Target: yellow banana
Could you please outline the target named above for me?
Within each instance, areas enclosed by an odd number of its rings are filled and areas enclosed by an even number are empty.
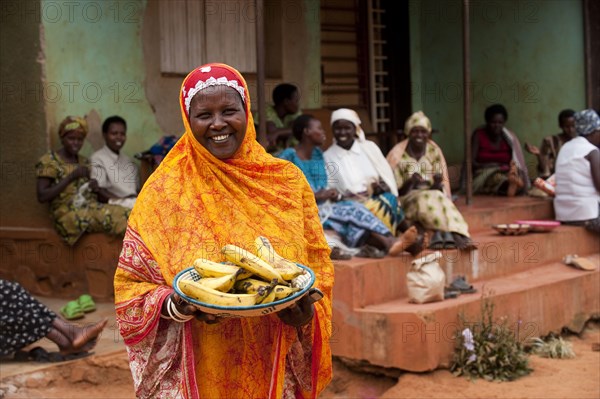
[[[181,280],[179,283],[179,287],[183,293],[190,297],[205,303],[221,306],[252,306],[267,295],[265,289],[263,292],[251,294],[231,294],[222,292],[212,289],[190,280]]]
[[[276,295],[274,289],[271,288],[268,294],[263,298],[256,302],[262,304],[270,303],[276,300]]]
[[[259,258],[268,263],[276,270],[280,273],[283,278],[288,281],[304,273],[303,269],[299,267],[293,262],[279,255],[272,246],[269,240],[265,237],[259,236],[255,241]]]
[[[243,249],[237,246],[229,244],[231,245],[226,245],[222,248],[222,252],[227,260],[232,262],[241,267],[253,273],[257,276],[268,281],[271,281],[276,278],[279,284],[289,285],[278,271],[277,271],[269,264],[250,252]]]
[[[219,277],[206,277],[199,280],[197,282],[202,285],[209,288],[219,291],[223,292],[227,292],[231,290],[233,286],[236,281],[236,276],[243,270],[239,269],[236,273]]]
[[[199,258],[194,261],[193,266],[197,273],[204,277],[219,277],[234,274],[241,270],[240,267],[233,264],[225,264],[219,263],[203,258]],[[250,272],[243,271],[239,274],[237,278],[246,278],[251,276]]]
[[[275,300],[280,300],[286,298],[294,293],[301,290],[299,289],[301,288],[283,286],[281,285],[277,285],[274,289],[275,296]]]
[[[236,281],[234,287],[237,291],[245,293],[254,293],[258,292],[261,287],[268,288],[271,284],[264,281],[251,278],[240,280]],[[274,288],[272,292],[274,295],[273,301],[282,299],[287,297],[300,290],[300,288],[294,288],[277,284]],[[266,303],[266,299],[261,302],[262,303]]]

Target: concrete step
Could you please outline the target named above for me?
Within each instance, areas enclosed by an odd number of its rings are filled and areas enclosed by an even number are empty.
[[[479,281],[474,284],[479,293],[462,295],[458,298],[427,304],[410,304],[406,297],[361,307],[355,307],[344,292],[357,293],[363,288],[359,279],[355,279],[350,287],[345,285],[346,281],[336,281],[334,296],[333,334],[331,342],[334,355],[367,361],[378,366],[398,368],[418,372],[449,366],[455,343],[455,333],[462,328],[458,315],[464,314],[467,320],[473,322],[479,320],[482,292],[492,298],[495,306],[494,316],[497,321],[503,316],[521,340],[558,331],[565,326],[579,332],[587,319],[600,316],[600,271],[584,272],[558,262],[554,262],[506,276]],[[600,253],[586,256],[600,266]],[[379,267],[375,267],[374,273],[378,272]],[[383,292],[387,287],[379,287]]]
[[[553,262],[558,262],[567,254],[583,255],[600,253],[600,241],[597,236],[580,227],[568,226],[560,226],[550,232],[542,233],[534,233],[518,236],[503,236],[490,229],[477,234],[472,238],[479,243],[479,249],[470,251],[443,250],[440,264],[445,271],[448,282],[456,275],[463,275],[472,282],[495,278],[529,270]],[[350,261],[336,261],[336,289],[335,296],[354,308],[358,308],[399,298],[406,297],[406,274],[410,269],[413,258],[407,254],[399,257],[387,257],[380,259],[354,258]]]
[[[511,223],[517,220],[554,220],[554,213],[552,200],[548,198],[520,197],[507,198],[505,197],[481,196],[474,196],[472,204],[466,206],[465,197],[459,198],[455,203],[469,225],[469,230],[471,234],[488,229],[495,224]]]

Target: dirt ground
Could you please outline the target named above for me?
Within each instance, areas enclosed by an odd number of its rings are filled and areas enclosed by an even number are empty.
[[[591,321],[580,336],[566,334],[565,339],[572,343],[576,357],[572,359],[547,359],[532,355],[529,364],[534,370],[530,375],[512,382],[488,382],[481,380],[472,381],[461,377],[454,377],[448,370],[439,370],[429,373],[403,373],[398,379],[361,373],[351,370],[338,361],[334,362],[334,379],[320,398],[420,398],[482,398],[575,399],[600,398],[600,352],[592,351],[592,344],[600,342],[600,323]],[[122,353],[98,357],[93,357],[57,367],[45,372],[41,371],[3,381],[0,385],[0,397],[11,398],[134,398],[132,383],[126,356]]]

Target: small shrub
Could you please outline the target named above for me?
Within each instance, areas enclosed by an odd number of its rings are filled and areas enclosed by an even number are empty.
[[[532,371],[528,364],[528,356],[522,345],[515,337],[514,333],[508,328],[506,318],[494,321],[494,303],[489,297],[482,295],[481,320],[476,323],[468,323],[461,314],[461,322],[463,329],[457,332],[455,350],[451,370],[455,376],[466,376],[472,378],[483,378],[489,381],[495,380],[504,381],[510,381],[526,375]]]
[[[532,352],[542,357],[563,359],[564,358],[574,358],[575,356],[571,343],[562,339],[562,337],[551,336],[546,340],[539,338],[532,338],[531,341]]]

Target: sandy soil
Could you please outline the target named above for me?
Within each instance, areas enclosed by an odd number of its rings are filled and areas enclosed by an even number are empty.
[[[348,368],[338,361],[334,362],[334,379],[321,398],[477,398],[506,398],[575,399],[600,398],[600,352],[592,352],[592,343],[600,343],[600,323],[590,323],[580,336],[570,335],[564,337],[572,344],[577,357],[573,359],[548,359],[535,356],[530,356],[530,364],[534,371],[528,376],[512,382],[497,383],[480,380],[471,381],[465,378],[455,377],[446,370],[439,370],[429,373],[403,373],[398,379],[356,372]],[[53,368],[49,371],[42,371],[5,380],[0,385],[0,390],[7,398],[134,398],[127,359],[122,353],[100,357],[93,357]]]

